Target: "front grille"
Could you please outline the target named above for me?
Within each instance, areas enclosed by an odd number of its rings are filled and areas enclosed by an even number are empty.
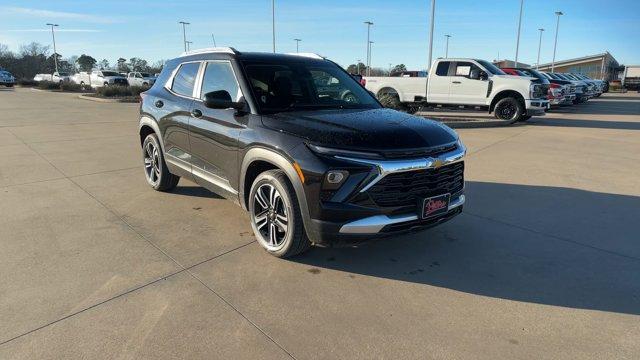
[[[570,93],[575,93],[576,91],[576,87],[575,85],[571,85],[570,88]]]
[[[398,150],[384,151],[382,154],[385,158],[390,159],[402,159],[422,157],[437,157],[442,154],[455,150],[457,146],[456,142],[451,144],[442,146],[428,148],[410,149]]]
[[[536,99],[541,98],[545,98],[548,92],[549,88],[549,86],[547,85],[543,85],[539,84],[534,86],[533,98]]]
[[[415,206],[418,204],[418,200],[429,197],[449,193],[454,194],[463,190],[464,184],[464,162],[459,162],[454,164],[441,167],[437,169],[428,169],[389,174],[369,189],[366,192],[374,203],[381,207],[392,207]]]

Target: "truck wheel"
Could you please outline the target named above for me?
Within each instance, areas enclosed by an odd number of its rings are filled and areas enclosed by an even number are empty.
[[[295,192],[284,171],[278,169],[262,172],[255,180],[252,185],[249,198],[249,209],[252,228],[259,244],[272,255],[282,258],[292,257],[305,251],[311,247],[311,243],[306,234],[299,205]]]
[[[143,143],[142,150],[145,174],[146,179],[150,186],[156,190],[161,191],[169,191],[176,187],[179,181],[180,177],[172,174],[169,172],[165,162],[162,150],[159,144],[159,140],[155,134],[151,132],[145,139]]]
[[[494,116],[498,119],[508,121],[511,123],[514,123],[518,121],[522,118],[524,111],[522,104],[515,98],[511,97],[507,97],[498,101],[494,109]]]
[[[386,93],[388,94],[382,94],[379,98],[380,103],[386,108],[388,108],[396,110],[403,110],[403,107],[401,102],[400,101],[398,94],[390,93]]]

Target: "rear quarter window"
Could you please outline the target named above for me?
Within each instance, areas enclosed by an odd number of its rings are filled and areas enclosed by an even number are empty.
[[[436,73],[437,76],[446,76],[448,75],[448,71],[450,64],[450,62],[448,61],[442,61],[444,62],[439,62],[437,66]]]
[[[171,86],[171,90],[176,93],[180,95],[191,97],[193,96],[193,91],[197,74],[200,66],[200,62],[195,62],[191,63],[186,63],[181,65],[176,73]]]

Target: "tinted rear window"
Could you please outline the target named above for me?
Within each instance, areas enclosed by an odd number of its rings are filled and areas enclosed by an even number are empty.
[[[200,65],[199,61],[194,63],[186,63],[181,65],[179,69],[174,78],[171,90],[181,95],[185,96],[192,97],[196,76]]]

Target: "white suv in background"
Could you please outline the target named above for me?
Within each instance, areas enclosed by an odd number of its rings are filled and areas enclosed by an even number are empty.
[[[130,72],[127,76],[127,80],[130,86],[152,86],[157,78],[148,73],[140,72]]]
[[[91,73],[90,78],[91,87],[95,88],[105,86],[115,86],[113,85],[122,86],[127,86],[128,84],[127,79],[118,73],[114,71],[102,70],[96,70]]]

